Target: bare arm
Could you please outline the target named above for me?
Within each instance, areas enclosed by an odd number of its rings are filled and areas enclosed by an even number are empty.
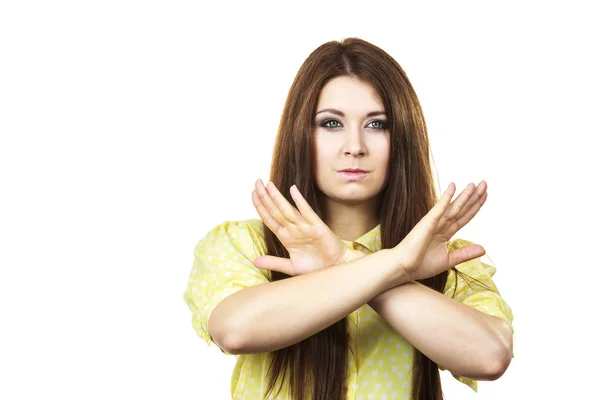
[[[219,347],[232,354],[246,354],[274,351],[297,343],[317,333],[345,317],[365,304],[375,296],[404,282],[406,279],[391,250],[382,250],[368,256],[311,273],[246,288],[227,297],[212,312],[209,321],[209,328],[212,338]]]
[[[511,360],[512,352],[512,332],[506,323],[499,318],[487,315],[482,312],[414,281],[403,284],[377,296],[369,302],[370,306],[407,340],[434,362],[452,372],[458,375],[480,380],[495,380],[503,374]]]
[[[479,380],[495,380],[505,372],[512,358],[513,348],[513,336],[510,327],[500,318],[491,316],[433,290],[417,282],[413,281],[401,284],[375,296],[368,304],[391,326],[418,349],[437,364],[458,375]],[[359,251],[351,251],[349,260],[361,259],[365,254]]]

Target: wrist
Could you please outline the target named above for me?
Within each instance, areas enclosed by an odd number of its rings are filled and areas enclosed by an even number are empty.
[[[394,282],[393,287],[396,287],[410,282],[413,281],[413,280],[410,274],[401,266],[397,266],[395,272],[395,273],[391,281]]]
[[[341,263],[345,263],[353,261],[361,258],[365,256],[366,256],[366,254],[358,250],[353,249],[349,248],[346,247],[344,255],[342,259]]]

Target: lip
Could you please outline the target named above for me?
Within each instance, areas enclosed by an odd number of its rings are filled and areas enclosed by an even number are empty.
[[[368,173],[364,171],[358,171],[356,172],[345,170],[338,172],[340,176],[344,179],[352,181],[356,181],[364,179]]]
[[[349,168],[347,169],[346,169],[338,171],[339,172],[360,172],[364,173],[368,172],[361,169],[355,168]]]

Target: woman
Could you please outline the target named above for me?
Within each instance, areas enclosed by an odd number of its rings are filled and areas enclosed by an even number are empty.
[[[321,45],[303,63],[291,87],[281,119],[267,188],[259,180],[251,197],[261,219],[221,223],[196,245],[194,265],[184,297],[193,314],[193,327],[208,344],[215,342],[224,353],[238,355],[232,378],[231,398],[328,399],[391,398],[442,399],[439,368],[448,369],[455,377],[476,390],[476,380],[494,380],[503,374],[512,359],[512,313],[491,279],[496,269],[478,259],[486,253],[483,247],[452,236],[474,217],[487,198],[487,184],[469,185],[453,202],[454,184],[437,200],[429,159],[430,150],[424,117],[417,97],[403,70],[389,54],[364,40],[353,38]]]

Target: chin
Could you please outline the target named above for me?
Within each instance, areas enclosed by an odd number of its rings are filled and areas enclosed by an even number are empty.
[[[352,188],[348,190],[343,190],[345,189],[341,188],[333,192],[327,193],[325,195],[337,201],[345,203],[350,204],[354,203],[359,204],[363,202],[371,200],[377,196],[378,192],[371,190],[363,190]]]

